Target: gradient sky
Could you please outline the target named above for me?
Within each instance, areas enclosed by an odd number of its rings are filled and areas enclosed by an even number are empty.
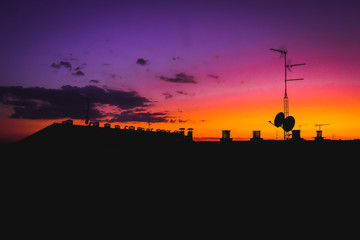
[[[315,123],[329,123],[324,128],[324,136],[331,139],[349,139],[360,138],[360,3],[356,1],[229,1],[225,0],[217,1],[110,1],[48,0],[28,1],[6,0],[0,2],[0,141],[12,141],[20,139],[56,121],[72,118],[79,124],[83,124],[86,110],[86,98],[92,101],[91,119],[136,126],[147,127],[148,115],[153,122],[152,127],[176,130],[181,127],[194,128],[194,138],[220,138],[222,129],[232,130],[231,136],[236,139],[250,139],[253,130],[262,130],[262,138],[271,139],[280,138],[284,133],[267,122],[283,109],[284,83],[283,57],[269,48],[287,49],[290,63],[306,62],[306,66],[294,68],[288,78],[305,78],[305,81],[288,83],[288,93],[290,105],[290,113],[296,120],[295,130],[301,125],[302,137],[310,139],[316,135]]]

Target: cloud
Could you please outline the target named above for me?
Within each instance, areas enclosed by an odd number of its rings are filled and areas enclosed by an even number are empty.
[[[180,123],[185,123],[190,121],[188,120],[178,119],[179,124]]]
[[[110,73],[110,77],[113,79],[122,79],[122,77],[120,75],[113,73],[111,75]]]
[[[192,83],[196,84],[197,82],[195,81],[193,76],[188,75],[184,73],[179,73],[175,75],[175,78],[171,78],[162,76],[160,76],[160,79],[165,81],[179,83]]]
[[[36,119],[57,119],[61,118],[84,119],[86,112],[88,98],[91,104],[90,115],[90,119],[97,119],[110,116],[116,118],[115,114],[110,114],[103,110],[107,107],[115,108],[119,111],[124,110],[129,110],[140,107],[146,107],[152,102],[146,98],[140,96],[134,91],[127,91],[111,89],[104,89],[93,85],[81,87],[67,85],[57,89],[51,89],[36,87],[23,88],[19,86],[15,87],[0,87],[0,101],[4,104],[13,106],[14,113],[9,117],[13,118]]]
[[[165,97],[166,100],[169,99],[173,98],[176,94],[178,95],[191,96],[195,96],[195,94],[193,93],[189,93],[185,91],[180,90],[176,90],[178,91],[172,93],[168,91],[167,91],[161,94]]]
[[[190,121],[191,120],[186,120],[182,119],[178,118],[180,119],[170,119],[169,122],[172,123],[186,123]]]
[[[138,58],[140,59],[137,59],[136,63],[143,66],[146,65],[148,65],[149,60],[146,60],[142,58]]]
[[[171,99],[173,96],[174,95],[169,92],[165,92],[161,94],[164,95],[165,99]]]
[[[196,95],[193,93],[191,94],[187,92],[180,90],[179,90],[175,92],[179,94],[179,95],[194,96]]]
[[[75,73],[72,73],[72,75],[77,76],[84,76],[85,75],[82,71],[78,70],[80,71],[76,71]]]
[[[99,80],[89,80],[90,83],[94,83],[97,84],[101,81]]]
[[[180,57],[173,57],[172,60],[174,61],[179,60],[184,61],[184,59]]]
[[[152,113],[148,112],[139,112],[135,109],[136,110],[130,110],[124,111],[119,114],[117,114],[114,118],[109,121],[112,122],[149,122],[154,123],[165,122],[169,122],[168,118],[169,118],[168,114],[165,110],[165,112],[156,112]]]
[[[66,61],[60,61],[60,63],[59,64],[53,63],[50,65],[51,67],[59,69],[59,68],[64,67],[68,69],[70,72],[72,68],[72,67],[71,63]]]
[[[65,68],[69,70],[70,71],[74,70],[75,71],[71,74],[74,76],[83,76],[86,74],[82,71],[81,71],[86,65],[86,63],[83,63],[82,66],[79,66],[73,69],[73,67],[71,63],[67,61],[61,61],[57,64],[58,63],[53,63],[49,66],[56,69]],[[76,58],[72,58],[69,60],[73,60]]]
[[[60,69],[59,68],[62,66],[60,64],[52,63],[50,66],[54,68]]]
[[[221,83],[225,81],[219,77],[221,76],[213,74],[208,74],[207,77],[214,79],[216,83]]]
[[[219,79],[219,76],[217,75],[211,74],[206,75],[211,78],[218,79]]]

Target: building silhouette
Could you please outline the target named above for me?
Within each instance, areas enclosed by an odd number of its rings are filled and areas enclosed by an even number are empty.
[[[105,125],[101,128],[99,122],[92,122],[88,125],[74,125],[72,120],[67,120],[60,123],[54,123],[20,141],[21,143],[38,144],[43,145],[76,146],[90,146],[95,148],[99,147],[110,146],[108,147],[119,146],[129,144],[144,144],[149,143],[153,144],[162,143],[176,143],[193,142],[193,129],[189,127],[187,135],[185,135],[185,130],[176,131],[172,131],[160,129],[152,130],[154,129],[146,129],[139,127],[136,130],[134,126],[125,126],[122,130],[118,124],[113,129],[110,123],[103,124]]]
[[[249,140],[254,141],[262,141],[263,139],[261,137],[261,131],[260,130],[257,130],[253,131],[253,137]]]
[[[230,136],[230,130],[222,130],[222,139],[221,137],[220,142],[232,142],[232,138]]]
[[[324,139],[324,137],[322,135],[322,130],[317,130],[316,133],[315,141],[323,141]]]
[[[291,141],[301,141],[304,139],[302,138],[301,138],[300,134],[300,130],[292,130],[292,136]]]

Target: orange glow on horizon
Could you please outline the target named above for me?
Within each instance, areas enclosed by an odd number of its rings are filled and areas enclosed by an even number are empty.
[[[278,88],[270,89],[247,90],[208,96],[196,96],[180,99],[172,99],[158,103],[151,110],[155,112],[167,109],[173,109],[168,113],[175,119],[179,118],[186,122],[164,123],[152,123],[151,128],[158,129],[177,130],[182,127],[187,128],[194,128],[194,139],[214,140],[221,138],[221,130],[231,130],[231,137],[235,140],[247,140],[252,137],[252,130],[261,130],[261,137],[265,139],[283,139],[283,132],[281,128],[277,128],[268,123],[269,120],[273,121],[276,114],[283,110],[283,89]],[[360,85],[335,85],[330,84],[322,86],[306,86],[294,88],[289,91],[290,113],[297,120],[294,129],[298,129],[301,124],[301,137],[311,141],[316,134],[315,124],[322,123],[330,124],[323,127],[323,136],[329,139],[340,139],[347,140],[360,138],[360,94]],[[6,138],[15,141],[25,137],[55,122],[61,122],[61,119],[53,120],[32,120],[3,118],[0,119],[2,140]],[[112,127],[118,124],[124,129],[124,125],[148,128],[148,123],[142,123],[112,123]],[[84,120],[74,120],[74,124],[84,124]]]
[[[272,88],[274,89],[236,92],[215,96],[201,97],[195,97],[192,99],[180,100],[184,115],[189,117],[190,121],[184,124],[177,125],[193,127],[195,129],[194,133],[194,137],[199,138],[221,138],[221,130],[231,130],[231,137],[235,139],[246,140],[252,137],[252,130],[261,130],[261,136],[265,139],[275,139],[277,134],[277,139],[282,139],[283,135],[283,129],[274,127],[267,121],[273,121],[275,116],[278,112],[283,111],[283,89],[279,88]],[[360,97],[358,93],[360,90],[360,85],[333,85],[329,84],[324,86],[310,86],[298,87],[294,90],[289,91],[290,115],[294,116],[296,120],[295,129],[301,129],[301,137],[308,140],[312,140],[315,137],[317,128],[314,124],[323,123],[331,124],[323,128],[323,136],[329,139],[341,139],[346,140],[359,138],[360,134],[360,126],[358,125],[360,118]],[[174,100],[172,104],[181,104]]]

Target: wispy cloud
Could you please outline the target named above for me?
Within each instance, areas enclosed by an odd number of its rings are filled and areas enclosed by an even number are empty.
[[[81,71],[79,70],[73,73],[72,74],[72,75],[77,76],[84,76],[85,74]]]
[[[173,78],[162,76],[159,77],[160,79],[168,82],[181,83],[191,83],[196,84],[197,82],[195,81],[193,76],[188,75],[184,73],[178,73]]]
[[[89,80],[90,83],[94,83],[97,84],[101,81],[99,80]]]
[[[82,70],[86,64],[84,64],[73,69],[73,67],[71,63],[67,61],[61,61],[58,63],[53,63],[49,66],[56,69],[65,68],[69,70],[70,71],[74,70],[75,71],[71,74],[74,76],[84,76],[85,74]],[[72,58],[70,59],[74,59],[76,58]]]
[[[64,67],[68,69],[70,71],[72,70],[72,66],[70,62],[64,61],[60,61],[60,63],[59,64],[53,63],[50,65],[53,69],[54,68],[58,69],[62,67]]]
[[[219,79],[219,76],[217,75],[211,74],[206,75],[211,78],[218,79]]]
[[[133,110],[129,110],[123,111],[119,114],[117,114],[109,121],[112,122],[149,122],[154,123],[165,122],[169,122],[169,117],[167,111],[161,112],[140,112],[135,109]]]
[[[184,61],[184,59],[180,57],[173,57],[172,60],[175,61],[177,60]]]
[[[165,99],[171,99],[173,96],[174,95],[169,92],[165,92],[161,94],[164,95]]]
[[[176,91],[177,94],[182,95],[191,96],[195,96],[195,94],[194,93],[190,93],[180,90]]]
[[[148,65],[149,60],[146,60],[142,58],[138,58],[140,59],[137,59],[136,63],[142,66]]]

